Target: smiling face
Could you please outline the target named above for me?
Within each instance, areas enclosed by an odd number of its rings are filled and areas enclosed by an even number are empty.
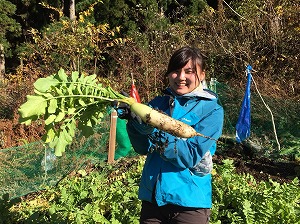
[[[205,73],[200,67],[197,63],[196,66],[196,71],[193,65],[192,60],[189,60],[185,66],[180,69],[179,69],[168,74],[169,84],[170,88],[177,94],[179,95],[183,95],[191,92],[196,88],[199,86],[202,89],[201,81],[205,78]]]

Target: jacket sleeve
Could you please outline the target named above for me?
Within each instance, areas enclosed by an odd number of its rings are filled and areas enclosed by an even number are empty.
[[[133,147],[136,152],[142,155],[146,155],[148,152],[151,145],[151,143],[149,139],[149,134],[151,134],[153,132],[154,128],[144,123],[141,124],[139,123],[135,120],[129,120],[127,124],[127,129],[128,135],[130,139],[131,143]]]
[[[163,159],[169,161],[174,165],[181,168],[191,168],[198,164],[201,159],[209,149],[212,156],[215,152],[216,148],[216,141],[204,137],[198,136],[186,139],[176,137],[170,134],[161,131],[155,130],[150,136],[151,143],[149,147],[151,147],[159,153]],[[223,123],[223,109],[220,105],[208,114],[201,120],[193,126],[197,132],[210,137],[214,139],[218,139],[222,133]]]

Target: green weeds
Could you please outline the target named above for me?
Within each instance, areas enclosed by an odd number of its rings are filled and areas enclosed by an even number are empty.
[[[213,185],[214,189],[213,198],[213,219],[212,223],[272,223],[299,223],[299,216],[300,208],[299,204],[300,200],[300,194],[299,181],[296,177],[291,183],[280,184],[271,180],[267,182],[257,182],[254,177],[248,174],[239,175],[234,172],[233,160],[223,160],[224,164],[216,167],[216,174],[214,177]]]
[[[120,160],[112,166],[105,164],[100,165],[92,170],[81,170],[63,180],[55,187],[50,188],[33,197],[28,197],[10,207],[6,223],[101,223],[138,223],[141,206],[140,202],[137,198],[138,186],[144,161],[144,157],[137,157],[129,159]],[[280,184],[271,180],[264,182],[257,182],[252,175],[246,174],[240,175],[236,173],[232,160],[224,160],[222,165],[216,165],[213,174],[213,204],[211,222],[212,224],[227,223],[239,223],[243,224],[260,223],[299,223],[300,199],[299,181],[297,178],[289,183]]]

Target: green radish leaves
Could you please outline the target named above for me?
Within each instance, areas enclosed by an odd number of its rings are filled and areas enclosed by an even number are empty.
[[[51,86],[55,86],[55,85],[59,84],[59,81],[53,78],[53,76],[48,76],[50,77],[42,78],[38,79],[34,84],[35,90],[42,92],[45,92],[51,88]]]
[[[23,113],[22,114],[22,117],[31,117],[35,115],[37,115],[37,116],[45,114],[47,103],[44,97],[42,96],[38,96],[34,95],[34,96],[29,95],[28,97],[27,95],[27,102],[20,107],[19,112]]]
[[[114,100],[121,100],[127,98],[109,87],[104,87],[98,81],[96,75],[85,75],[75,71],[69,77],[62,68],[57,74],[51,75],[47,77],[38,79],[34,84],[34,95],[28,95],[25,103],[21,105],[19,109],[20,119],[20,123],[30,125],[32,121],[39,119],[44,119],[46,133],[42,138],[50,147],[55,149],[56,156],[61,156],[65,151],[66,147],[70,145],[75,135],[76,129],[79,129],[84,136],[89,136],[93,134],[93,126],[100,122],[103,116],[106,111],[106,107]]]

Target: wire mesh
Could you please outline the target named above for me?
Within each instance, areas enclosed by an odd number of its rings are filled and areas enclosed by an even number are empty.
[[[29,193],[38,191],[43,189],[47,186],[55,185],[61,179],[74,170],[79,169],[82,165],[88,161],[91,163],[97,163],[107,159],[107,147],[109,135],[109,116],[106,116],[100,124],[95,127],[95,134],[87,138],[81,136],[78,132],[72,145],[66,149],[66,153],[60,157],[55,157],[53,148],[51,149],[41,141],[30,143],[22,146],[4,149],[0,150],[0,195],[6,194],[8,193],[10,198],[20,197]]]

